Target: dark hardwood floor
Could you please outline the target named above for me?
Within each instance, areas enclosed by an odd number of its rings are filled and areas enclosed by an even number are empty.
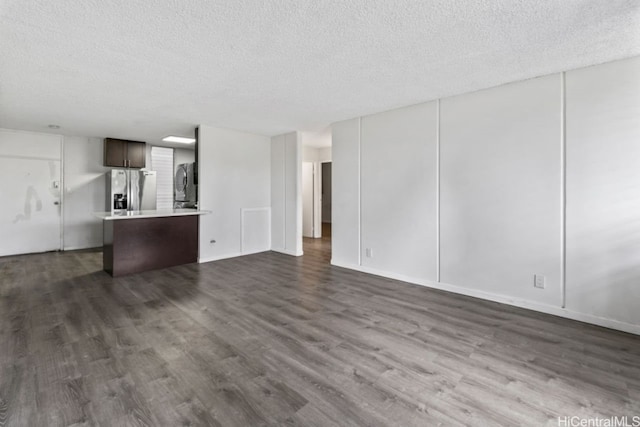
[[[323,222],[321,223],[322,231],[322,235],[324,240],[327,241],[328,238],[330,241],[331,235],[332,225],[331,223]]]
[[[305,240],[305,257],[296,258],[273,252],[204,264],[183,266],[114,279],[102,270],[101,252],[83,251],[0,258],[0,426],[158,425],[162,426],[215,425],[232,426],[290,425],[312,426],[557,425],[558,416],[600,417],[640,415],[640,337],[528,311],[329,266],[328,239]]]

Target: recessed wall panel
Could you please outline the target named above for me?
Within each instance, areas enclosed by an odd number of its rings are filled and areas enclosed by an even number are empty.
[[[361,256],[363,266],[420,280],[437,280],[437,102],[432,102],[362,117],[361,156],[361,184],[362,198],[361,231],[362,235]]]
[[[360,227],[359,210],[359,200],[360,196],[359,187],[359,127],[360,119],[356,118],[332,124],[332,151],[333,155],[332,172],[332,263],[347,266],[359,266],[359,231]]]
[[[567,309],[632,324],[640,325],[640,61],[640,57],[567,72],[566,76],[567,176]]]
[[[557,74],[441,100],[440,159],[441,282],[499,295],[557,306],[561,305],[562,220],[562,76]],[[534,287],[534,275],[545,276],[544,289]]]

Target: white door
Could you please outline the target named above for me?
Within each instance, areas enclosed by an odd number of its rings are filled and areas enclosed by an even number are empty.
[[[310,162],[303,162],[302,167],[302,187],[303,231],[303,237],[313,237],[314,209],[313,198],[314,200],[314,164]]]
[[[0,129],[0,200],[2,204],[0,211],[0,256],[49,251],[61,249],[61,137],[56,135],[22,132]]]

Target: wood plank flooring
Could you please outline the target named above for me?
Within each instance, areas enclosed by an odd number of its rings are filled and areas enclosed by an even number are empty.
[[[101,252],[85,251],[0,258],[0,426],[220,426],[306,426],[557,425],[558,416],[603,417],[640,415],[640,337],[485,301],[460,296],[330,266],[327,239],[305,240],[305,257],[296,258],[271,252],[199,265],[189,265],[114,279],[102,271]]]

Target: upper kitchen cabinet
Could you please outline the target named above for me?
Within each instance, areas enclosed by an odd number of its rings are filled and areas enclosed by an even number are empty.
[[[145,151],[146,145],[144,142],[128,141],[127,146],[127,155],[128,167],[135,168],[144,168],[146,165],[146,155]]]
[[[115,167],[145,168],[146,163],[145,142],[132,141],[110,138],[104,138],[104,166]]]

